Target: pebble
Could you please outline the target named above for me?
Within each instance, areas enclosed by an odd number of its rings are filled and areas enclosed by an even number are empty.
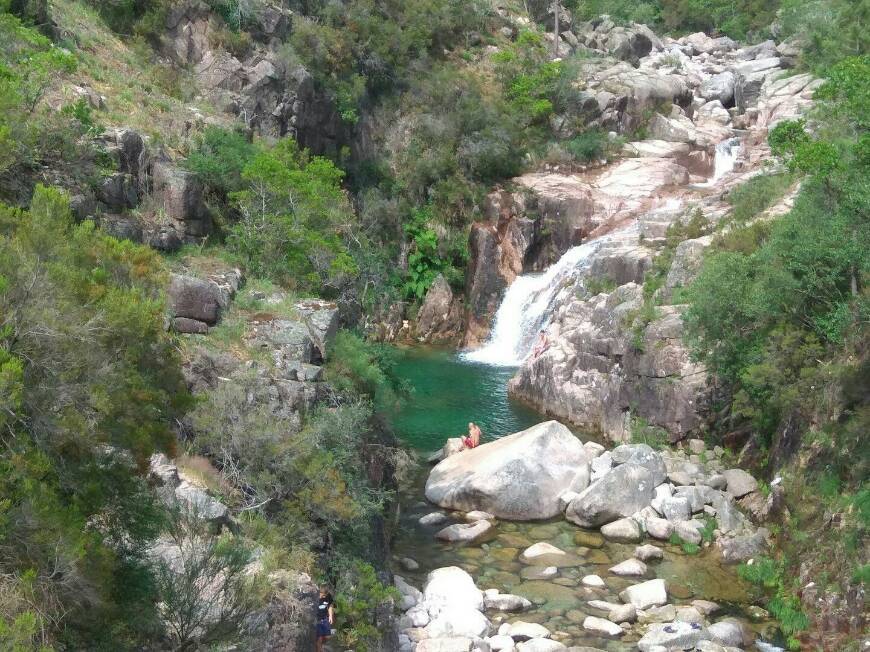
[[[581,579],[581,583],[585,586],[593,587],[597,588],[601,588],[605,587],[605,583],[603,579],[599,576],[595,574],[585,576]]]
[[[630,558],[610,568],[609,571],[618,576],[634,576],[632,577],[642,576],[647,573],[647,568],[646,564],[638,559]]]

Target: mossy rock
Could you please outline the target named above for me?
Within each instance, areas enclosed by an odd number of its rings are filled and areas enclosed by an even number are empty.
[[[523,583],[514,589],[515,593],[524,597],[536,604],[541,606],[543,611],[564,610],[576,608],[580,601],[575,591],[569,588],[545,581],[529,581]]]
[[[512,547],[497,548],[493,547],[489,551],[490,556],[496,561],[505,562],[512,562],[519,556],[519,549]]]
[[[602,548],[605,541],[603,536],[598,532],[594,532],[581,530],[574,533],[574,537],[573,538],[575,545],[595,549]]]

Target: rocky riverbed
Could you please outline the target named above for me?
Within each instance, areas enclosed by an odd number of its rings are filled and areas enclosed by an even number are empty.
[[[583,441],[557,422],[547,422],[472,450],[454,454],[434,467],[425,479],[426,501],[414,501],[403,514],[403,534],[394,549],[404,613],[399,622],[401,650],[634,650],[753,650],[756,641],[773,640],[777,630],[764,611],[750,604],[749,588],[737,577],[733,562],[749,560],[766,548],[766,531],[751,524],[751,510],[773,499],[762,496],[753,477],[728,465],[720,449],[709,450],[697,439],[680,449],[656,451],[643,444],[622,445],[610,450],[593,441]],[[527,505],[529,510],[498,517],[507,503]]]

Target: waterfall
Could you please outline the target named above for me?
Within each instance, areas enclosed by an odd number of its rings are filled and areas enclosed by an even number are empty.
[[[588,266],[591,255],[603,245],[613,241],[616,236],[624,236],[631,232],[636,239],[637,228],[633,226],[618,232],[609,234],[570,249],[554,264],[542,273],[527,274],[517,277],[507,290],[496,314],[495,321],[489,340],[482,348],[462,354],[462,359],[498,366],[519,366],[532,350],[540,330],[547,326],[552,315],[552,306],[559,293],[571,279]]]
[[[724,176],[733,170],[735,165],[740,148],[738,138],[728,138],[718,143],[715,148],[714,165],[714,175],[704,182],[696,184],[696,187],[712,187]]]

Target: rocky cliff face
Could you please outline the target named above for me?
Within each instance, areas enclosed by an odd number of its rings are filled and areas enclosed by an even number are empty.
[[[255,22],[251,32],[256,41],[246,53],[236,55],[216,45],[220,24],[211,8],[199,0],[187,0],[172,8],[167,17],[167,28],[163,41],[163,52],[178,65],[190,68],[203,95],[219,110],[243,121],[245,125],[267,138],[279,138],[290,134],[303,146],[319,153],[336,151],[343,132],[342,123],[330,101],[316,93],[312,77],[302,66],[284,59],[279,52],[280,44],[292,31],[292,12],[279,4],[267,5],[251,17]]]
[[[712,39],[700,33],[679,39],[650,39],[650,48],[631,49],[628,42],[645,43],[643,29],[614,27],[607,21],[595,21],[575,29],[578,45],[565,38],[566,48],[591,47],[605,52],[585,65],[591,124],[624,133],[645,123],[646,139],[625,143],[621,160],[606,166],[567,172],[553,168],[515,178],[512,192],[498,190],[488,197],[486,220],[472,226],[465,344],[472,347],[485,339],[505,291],[518,274],[546,269],[571,247],[599,239],[601,244],[559,291],[549,307],[548,349],[539,356],[529,356],[510,384],[510,393],[546,412],[598,430],[615,440],[627,440],[635,417],[665,429],[676,439],[698,428],[708,400],[706,370],[691,361],[682,340],[681,305],[672,305],[676,290],[692,281],[710,237],[687,239],[674,249],[672,266],[651,304],[643,298],[642,285],[670,225],[685,223],[698,211],[710,226],[727,214],[724,192],[755,173],[769,155],[765,133],[774,123],[804,112],[818,83],[807,75],[784,77],[788,47],[769,43],[741,49],[731,39]],[[727,141],[735,158],[727,168],[728,151],[721,149],[717,164],[716,146]],[[639,319],[642,308],[655,313]]]

